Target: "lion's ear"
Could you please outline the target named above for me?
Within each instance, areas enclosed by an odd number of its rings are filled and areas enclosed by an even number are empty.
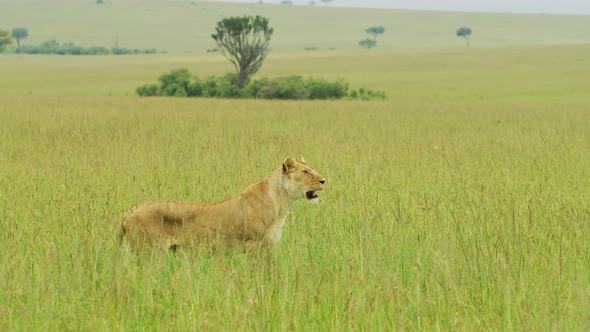
[[[287,157],[284,161],[282,166],[283,170],[285,173],[295,167],[296,163],[296,162],[293,158],[289,157]]]
[[[303,163],[305,163],[305,161],[303,157],[303,155],[302,157],[301,155],[297,157],[296,161]]]

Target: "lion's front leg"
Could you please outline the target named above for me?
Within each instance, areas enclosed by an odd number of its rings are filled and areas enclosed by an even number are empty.
[[[266,241],[254,240],[249,240],[243,242],[244,253],[253,258],[259,259],[261,258],[266,259],[270,259],[272,251],[271,249],[272,245]]]

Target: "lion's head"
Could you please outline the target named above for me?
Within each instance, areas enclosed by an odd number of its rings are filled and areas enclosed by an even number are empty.
[[[296,160],[290,157],[286,158],[282,166],[283,173],[286,179],[285,187],[293,199],[306,198],[310,203],[315,204],[318,202],[318,192],[322,190],[325,180],[321,175],[306,164],[303,157],[299,156]]]

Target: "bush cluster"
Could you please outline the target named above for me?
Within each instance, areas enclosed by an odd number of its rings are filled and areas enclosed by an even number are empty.
[[[370,49],[377,46],[376,41],[372,39],[367,38],[358,42],[358,45],[362,47]]]
[[[186,69],[177,69],[162,75],[158,78],[159,83],[142,85],[135,90],[139,96],[164,96],[187,97],[231,98],[243,97],[242,96],[237,86],[237,77],[234,73],[229,73],[223,76],[211,76],[204,79],[200,79],[194,76]]]
[[[47,54],[70,55],[105,55],[112,54],[116,55],[135,54],[148,54],[157,53],[157,49],[145,49],[143,50],[114,47],[110,49],[103,47],[85,47],[79,46],[73,43],[66,43],[60,44],[54,39],[44,42],[38,45],[23,45],[18,51],[18,53],[33,54]]]
[[[112,49],[111,47],[111,53],[114,55],[118,55],[139,54],[154,54],[159,52],[155,49],[151,48],[152,49],[145,49],[141,50],[137,49],[133,49],[117,47],[113,47]]]
[[[269,78],[263,78],[252,81],[242,89],[237,88],[237,75],[233,73],[228,73],[222,76],[212,76],[202,79],[193,75],[186,69],[176,69],[160,76],[157,83],[142,85],[136,89],[137,94],[143,97],[154,96],[227,98],[274,99],[303,100],[316,100],[339,99],[345,98],[366,100],[373,99],[382,99],[386,97],[383,92],[363,89],[349,91],[348,83],[342,80],[330,81],[324,79],[310,78],[294,75],[285,77]]]

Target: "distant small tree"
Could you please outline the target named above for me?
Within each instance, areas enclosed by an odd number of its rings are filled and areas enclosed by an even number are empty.
[[[325,3],[323,4],[327,6],[330,2],[334,1],[332,0],[319,0],[319,1]]]
[[[12,43],[12,36],[11,38],[10,33],[8,30],[4,30],[0,29],[0,50],[1,52],[4,46]]]
[[[368,38],[365,39],[358,42],[359,46],[370,49],[376,46],[376,42],[372,39]]]
[[[467,27],[460,27],[456,32],[457,37],[461,37],[465,38],[468,47],[469,45],[470,47],[470,40],[469,38],[472,33],[472,29]]]
[[[12,37],[16,39],[17,43],[17,47],[16,51],[18,52],[20,49],[20,43],[21,39],[26,39],[29,35],[28,30],[25,28],[13,28],[11,32]]]
[[[385,31],[384,27],[380,26],[374,26],[376,27],[371,27],[367,29],[366,28],[366,33],[373,36],[374,46],[378,45],[377,44],[377,36],[383,34]]]
[[[244,16],[242,17],[235,17],[225,18],[217,23],[216,29],[216,33],[212,35],[222,53],[235,67],[237,74],[237,85],[240,89],[244,87],[250,79],[260,68],[270,50],[269,45],[273,30],[269,25],[269,19],[259,16]]]

